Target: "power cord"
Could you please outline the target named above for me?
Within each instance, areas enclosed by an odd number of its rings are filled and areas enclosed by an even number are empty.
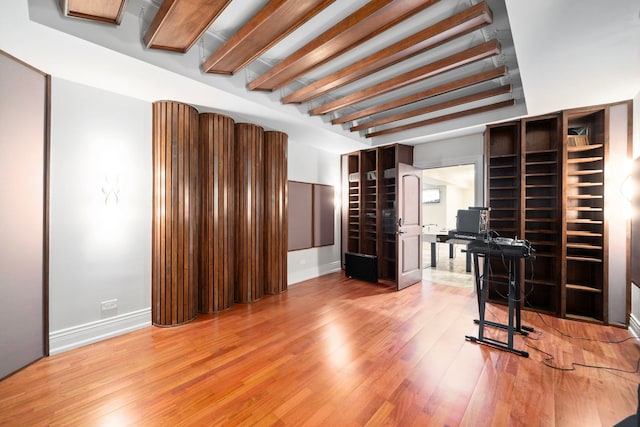
[[[636,366],[634,370],[627,370],[615,367],[595,365],[577,362],[571,362],[569,367],[561,367],[550,363],[555,360],[555,356],[548,352],[530,344],[527,340],[537,341],[541,341],[542,332],[536,331],[538,338],[533,338],[529,336],[523,336],[525,346],[541,353],[546,356],[541,361],[544,365],[550,368],[561,371],[575,371],[577,366],[588,368],[635,374],[640,372],[640,357],[636,362]],[[628,341],[640,339],[638,337],[630,337],[620,340],[602,340],[583,337],[576,337],[566,333],[555,327],[547,323],[541,313],[532,306],[525,298],[525,303],[534,311],[545,326],[552,329],[557,332],[560,336],[572,339],[608,344],[621,344]]]

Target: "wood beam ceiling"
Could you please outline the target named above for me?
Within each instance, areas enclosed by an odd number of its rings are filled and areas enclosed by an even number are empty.
[[[144,36],[144,43],[147,47],[181,52],[185,52],[200,38],[213,22],[231,2],[231,0],[165,0],[157,12]]]
[[[358,111],[357,112],[342,116],[332,120],[332,124],[340,124],[352,121],[388,110],[423,100],[442,94],[505,76],[507,75],[507,67],[502,66],[450,82],[419,92],[407,96]]]
[[[500,102],[465,110],[441,116],[412,123],[405,125],[373,132],[365,134],[365,137],[370,138],[388,134],[395,133],[408,130],[463,117],[508,107],[515,105],[515,100],[512,99]]]
[[[451,17],[445,19],[431,26],[385,48],[353,64],[333,73],[282,98],[282,103],[300,103],[305,102],[395,64],[410,58],[449,41],[490,24],[492,20],[491,12],[487,5],[483,2],[469,8]]]
[[[119,25],[126,5],[126,0],[60,0],[60,4],[64,15],[72,17],[87,19]]]
[[[434,0],[370,0],[353,13],[336,0],[269,0],[247,12],[241,9],[246,3],[236,0],[152,0],[160,5],[142,39],[146,47],[185,53],[198,41],[231,4],[230,13],[224,13],[223,28],[235,28],[234,32],[199,65],[203,72],[218,75],[232,75],[269,52],[287,52],[275,54],[280,61],[246,84],[249,90],[268,91],[294,86],[280,101],[284,104],[298,104],[313,101],[315,105],[307,111],[309,115],[337,115],[330,121],[334,125],[348,124],[351,131],[370,131],[363,136],[370,138],[514,105],[515,100],[498,102],[386,129],[389,123],[409,120],[444,109],[453,109],[472,102],[477,105],[494,97],[508,95],[514,91],[511,85],[489,81],[506,77],[513,73],[506,65],[500,42],[491,39],[491,34],[498,34],[492,11],[485,1],[462,9],[458,3],[450,5]],[[58,0],[65,15],[118,24],[127,0]],[[310,28],[307,34],[321,34],[297,50],[287,48],[287,37],[304,27]],[[401,39],[395,35],[376,37],[400,23],[415,26],[414,31]],[[450,94],[447,100],[409,110],[392,110],[444,94]],[[335,25],[325,30],[314,18],[321,12],[336,13]],[[410,86],[436,76],[438,82],[407,95]],[[371,49],[370,42],[378,44],[380,48],[358,60],[358,49]],[[341,55],[342,66],[320,68]],[[428,24],[419,25],[423,16]],[[314,76],[326,68],[326,74]],[[358,82],[352,91],[348,85]],[[409,67],[408,59],[416,64]]]
[[[248,88],[252,90],[274,90],[287,85],[311,70],[350,50],[437,2],[438,0],[406,0],[402,1],[384,0],[373,0],[297,51],[284,59],[271,69],[248,84]]]
[[[420,81],[452,69],[486,58],[496,55],[500,52],[500,43],[494,40],[492,40],[426,65],[367,88],[355,92],[333,101],[309,110],[309,114],[314,115],[320,115],[325,114],[345,108],[352,105],[406,86]]]
[[[204,72],[224,74],[231,74],[235,73],[247,65],[277,43],[327,7],[336,0],[271,0],[238,31],[209,57],[201,67]]]
[[[350,128],[350,131],[357,131],[382,125],[426,114],[460,105],[494,97],[505,94],[510,93],[512,89],[511,85],[504,85],[497,88],[453,99],[443,102],[425,107],[392,115],[379,119],[366,122]]]

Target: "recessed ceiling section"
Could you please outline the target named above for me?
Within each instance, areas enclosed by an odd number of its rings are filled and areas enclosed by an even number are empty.
[[[123,11],[125,10],[126,0],[59,0],[64,14],[68,16],[99,21],[114,24],[119,24],[121,20]]]
[[[524,95],[504,0],[358,0],[346,1],[324,0],[128,0],[129,28],[139,30],[139,40],[126,40],[130,44],[139,43],[143,59],[176,66],[176,70],[210,85],[271,106],[275,110],[306,116],[316,124],[369,145],[397,142],[411,143],[434,133],[481,125],[483,120],[505,120],[526,114]],[[173,56],[162,55],[162,50],[172,51]],[[66,0],[63,4],[81,3],[77,0]]]
[[[231,0],[165,0],[161,4],[144,36],[144,42],[146,47],[180,52],[184,53],[195,44],[215,20],[231,2]]]

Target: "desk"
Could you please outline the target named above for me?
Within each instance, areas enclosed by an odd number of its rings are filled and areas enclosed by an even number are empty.
[[[445,243],[449,245],[449,258],[454,258],[454,245],[456,244],[468,246],[469,240],[450,238],[448,234],[423,234],[423,240],[426,242],[430,242],[431,246],[431,267],[436,267],[437,262],[436,257],[437,252],[436,243]],[[471,272],[471,254],[468,252],[466,252],[466,272]]]
[[[478,325],[478,336],[466,336],[465,338],[470,341],[509,351],[524,357],[529,357],[528,352],[515,349],[513,343],[514,334],[517,333],[526,336],[535,329],[521,325],[521,292],[519,279],[520,259],[534,259],[533,250],[524,248],[520,251],[515,247],[503,247],[492,243],[474,242],[467,247],[467,253],[473,255],[473,259],[475,274],[476,291],[478,301],[479,319],[475,321]],[[489,278],[487,275],[489,271],[489,258],[503,259],[508,265],[508,325],[485,320],[485,310],[487,298]],[[507,330],[507,338],[506,342],[484,336],[484,329],[489,326]],[[479,268],[479,258],[483,259],[483,269],[481,274]]]

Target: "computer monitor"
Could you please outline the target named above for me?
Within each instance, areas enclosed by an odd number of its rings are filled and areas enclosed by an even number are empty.
[[[471,207],[466,210],[457,210],[456,227],[457,233],[472,235],[484,235],[487,231],[487,216],[488,208],[481,208]]]

